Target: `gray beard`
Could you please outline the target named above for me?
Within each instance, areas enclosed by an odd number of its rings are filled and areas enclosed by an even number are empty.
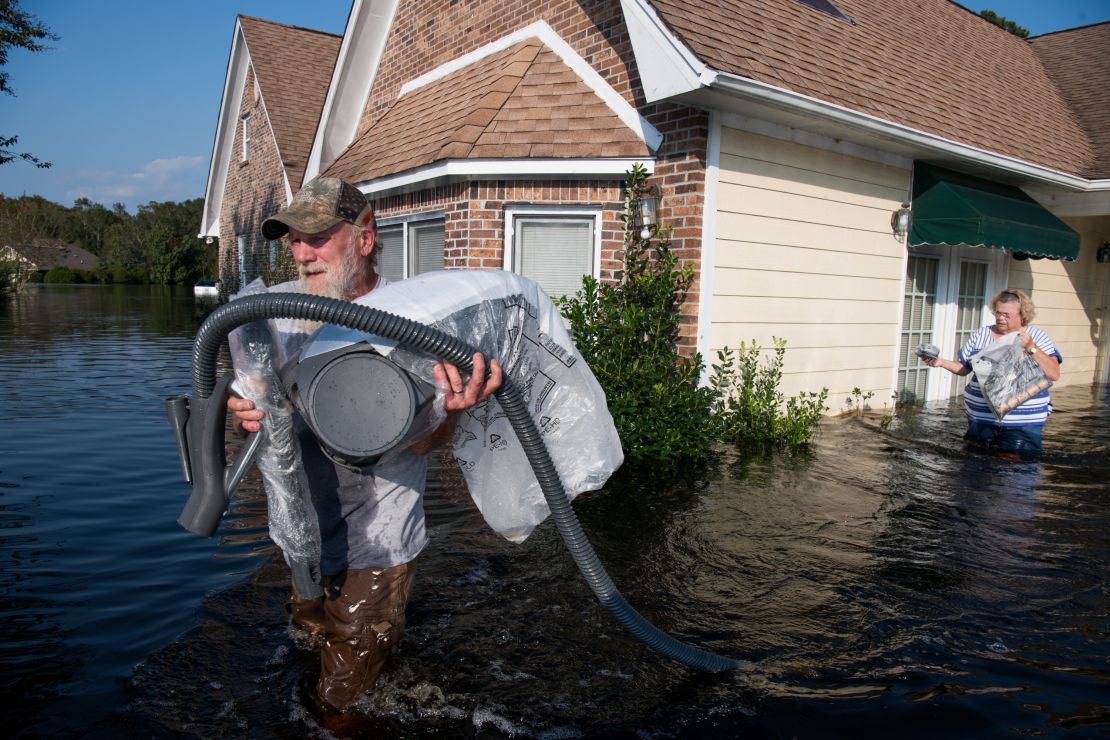
[[[304,269],[300,268],[300,288],[302,292],[347,301],[359,297],[355,294],[355,287],[362,276],[362,270],[366,269],[365,258],[353,248],[348,248],[340,265],[326,265],[324,285],[313,288],[306,283]],[[292,321],[293,328],[306,334],[312,334],[321,326],[322,322],[299,319]]]
[[[337,265],[327,265],[325,272],[325,284],[313,290],[306,284],[304,269],[299,267],[302,291],[305,292],[346,301],[359,297],[356,293],[356,287],[368,269],[365,258],[350,244],[345,252],[341,263]]]

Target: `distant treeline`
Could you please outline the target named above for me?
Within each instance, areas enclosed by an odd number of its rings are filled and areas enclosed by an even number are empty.
[[[109,208],[84,198],[77,199],[72,207],[67,207],[37,196],[10,198],[0,195],[0,247],[34,244],[38,240],[56,240],[80,247],[98,256],[97,268],[92,271],[69,271],[67,282],[119,282],[173,284],[189,284],[199,279],[215,277],[218,248],[216,243],[209,244],[198,237],[203,199],[198,198],[182,202],[151,202],[142,206],[132,216],[121,203]]]

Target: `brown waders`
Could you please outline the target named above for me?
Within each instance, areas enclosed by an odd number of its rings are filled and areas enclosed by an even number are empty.
[[[400,639],[405,624],[405,608],[412,590],[414,570],[412,563],[381,569],[351,569],[335,577],[325,579],[325,591],[323,632],[324,642],[320,654],[321,674],[316,688],[319,699],[328,707],[343,711],[360,695],[373,686],[392,646]]]
[[[293,585],[291,598],[286,605],[286,609],[289,614],[294,625],[299,629],[313,636],[318,637],[323,635],[325,618],[324,607],[324,596],[312,599],[305,599],[298,593],[295,585]]]

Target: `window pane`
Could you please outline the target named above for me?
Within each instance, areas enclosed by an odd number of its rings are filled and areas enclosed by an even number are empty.
[[[378,251],[377,273],[388,280],[398,280],[403,279],[403,238],[402,226],[392,226],[379,229],[377,234],[378,244]]]
[[[413,225],[410,232],[411,275],[444,269],[444,231],[445,227],[443,222],[434,222],[430,223]]]
[[[897,378],[899,399],[924,400],[929,368],[912,352],[922,342],[933,343],[933,323],[936,303],[938,258],[911,256],[908,261],[905,288]]]
[[[240,288],[244,287],[247,283],[246,262],[247,239],[245,235],[239,235],[237,238],[238,264],[238,273],[240,281]]]
[[[987,300],[986,292],[987,264],[982,262],[962,261],[960,268],[961,272],[957,310],[955,345],[957,352],[982,323],[982,312]],[[950,395],[957,396],[963,393],[968,377],[953,375]]]
[[[517,271],[524,276],[534,280],[552,297],[571,295],[581,289],[583,276],[593,273],[594,218],[574,219],[517,218],[515,225],[517,262]]]

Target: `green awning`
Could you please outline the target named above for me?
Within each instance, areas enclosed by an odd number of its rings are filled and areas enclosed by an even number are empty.
[[[911,246],[930,244],[965,245],[1002,249],[1027,257],[1074,260],[1078,256],[1080,237],[1076,232],[1018,188],[915,162],[914,169],[911,225],[908,241]]]

